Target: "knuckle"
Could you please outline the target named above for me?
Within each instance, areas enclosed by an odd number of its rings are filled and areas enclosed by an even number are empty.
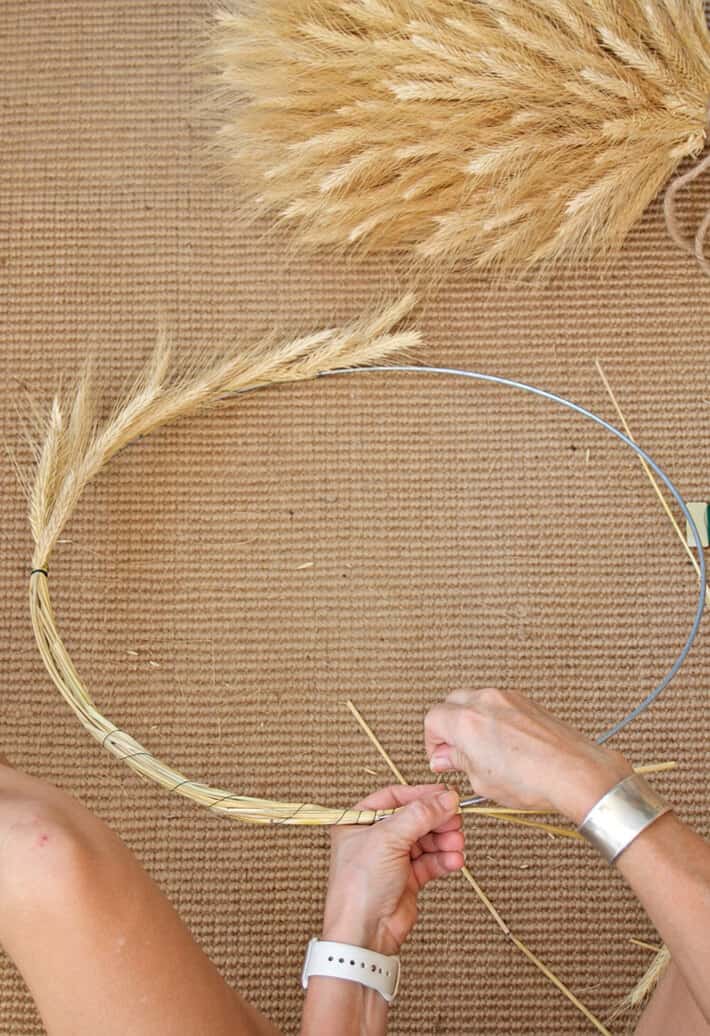
[[[430,814],[430,807],[423,799],[418,799],[410,804],[410,815],[412,819],[417,825],[422,824],[428,821]]]
[[[486,687],[480,689],[477,693],[478,702],[483,704],[494,705],[498,705],[503,703],[507,700],[505,692],[496,687]]]
[[[503,691],[498,687],[483,687],[477,693],[476,705],[479,709],[490,710],[497,710],[511,705],[512,700],[511,696],[508,691]]]
[[[464,706],[469,704],[475,695],[475,691],[471,689],[462,689],[456,689],[447,696],[445,700],[445,705]]]
[[[424,724],[425,730],[428,731],[436,724],[437,719],[440,714],[440,705],[436,705],[429,708],[425,715]]]

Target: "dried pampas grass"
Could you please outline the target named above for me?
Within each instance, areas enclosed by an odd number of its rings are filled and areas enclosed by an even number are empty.
[[[87,373],[69,398],[56,397],[33,442],[36,464],[33,483],[27,485],[30,525],[35,544],[30,581],[31,620],[41,656],[54,683],[86,729],[105,747],[141,776],[221,814],[254,823],[313,824],[373,822],[375,812],[333,809],[314,805],[248,798],[190,779],[156,757],[132,737],[101,714],[73,664],[59,633],[50,598],[48,572],[51,555],[87,484],[95,477],[119,450],[169,422],[194,413],[229,396],[266,385],[312,378],[329,368],[380,363],[417,345],[420,337],[415,330],[397,330],[397,324],[407,316],[416,301],[411,293],[378,313],[342,329],[330,328],[286,343],[266,342],[222,357],[197,356],[190,364],[174,365],[167,343],[162,339],[147,369],[105,422],[99,421],[96,397]]]
[[[224,173],[246,186],[253,215],[266,214],[291,227],[303,245],[363,250],[403,249],[429,272],[460,260],[474,267],[530,268],[537,264],[613,253],[684,158],[698,155],[706,140],[710,83],[710,41],[700,0],[345,0],[223,0],[203,56],[215,74],[212,102],[222,114],[217,146]]]

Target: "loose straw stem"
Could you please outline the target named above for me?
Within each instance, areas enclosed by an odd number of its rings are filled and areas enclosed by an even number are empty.
[[[634,937],[630,937],[629,941],[633,944],[657,954],[661,953],[662,947],[657,945],[652,944]]]
[[[657,480],[644,459],[639,457],[640,462],[657,496],[697,574],[700,578],[700,569],[697,561],[661,489]],[[595,365],[613,405],[621,421],[625,432],[629,439],[636,442],[630,429],[625,416],[620,406],[598,359],[595,359]],[[710,605],[710,588],[705,586],[706,602]]]
[[[407,782],[395,764],[389,756],[377,738],[351,700],[347,700],[345,703],[366,735],[382,757],[397,780],[402,785],[407,785]]]
[[[462,876],[470,885],[504,935],[509,938],[524,956],[534,964],[593,1025],[600,1033],[611,1036],[610,1032],[568,988],[511,930],[467,866],[463,866],[460,872]],[[351,700],[347,700],[346,704],[363,731],[378,751],[400,784],[407,785],[408,783]]]
[[[501,813],[496,810],[480,810],[475,807],[461,810],[463,814],[468,815],[472,813],[484,816],[488,816],[494,819],[513,824],[540,830],[552,837],[562,837],[580,841],[584,841],[583,837],[576,829],[554,825],[544,822],[524,819],[510,814]]]
[[[563,827],[544,822],[528,819],[529,816],[541,816],[548,815],[549,811],[531,810],[520,810],[503,807],[468,806],[463,809],[461,813],[487,816],[497,820],[537,829],[542,831],[551,836],[571,838],[575,840],[584,841],[583,837],[575,828]],[[674,760],[665,762],[641,765],[634,768],[635,772],[640,775],[668,771],[675,769],[677,764]]]
[[[668,761],[661,763],[656,763],[641,765],[634,767],[635,772],[640,775],[663,772],[674,770],[677,766],[676,761]]]

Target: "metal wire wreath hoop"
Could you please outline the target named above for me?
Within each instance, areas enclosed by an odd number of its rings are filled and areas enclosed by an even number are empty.
[[[156,757],[128,733],[117,727],[98,710],[75,668],[57,629],[50,597],[47,564],[57,531],[44,551],[38,544],[30,580],[30,612],[38,648],[51,678],[80,721],[99,742],[141,776],[220,814],[245,822],[261,824],[298,825],[371,824],[392,811],[336,809],[308,803],[292,803],[241,796],[187,777]],[[699,531],[677,487],[650,455],[628,436],[604,419],[576,403],[536,386],[495,375],[455,368],[396,364],[359,367],[342,367],[295,375],[299,377],[328,377],[370,373],[395,373],[451,376],[492,383],[527,392],[571,410],[601,426],[645,461],[670,492],[687,521],[697,548],[699,568],[699,594],[690,632],[676,659],[654,689],[632,710],[597,737],[599,743],[606,742],[646,710],[658,697],[683,665],[698,632],[705,604],[706,565]],[[164,376],[167,360],[158,358],[149,372],[147,385],[156,387]],[[57,441],[52,445],[52,421],[44,445],[38,452],[38,479],[46,461],[47,443],[59,455]],[[265,387],[274,382],[251,384],[212,398],[224,399]],[[52,516],[32,513],[42,508],[33,497],[31,507],[33,532],[43,520],[49,522]],[[149,430],[197,407],[192,403],[178,412],[168,407],[169,416],[150,425]],[[118,450],[107,449],[95,462],[90,477]],[[62,417],[53,411],[56,439],[61,443]],[[68,514],[72,509],[87,479],[75,489]],[[137,437],[136,433],[126,437],[125,443]],[[71,498],[72,485],[66,491]],[[81,385],[75,398],[80,399]]]
[[[657,699],[681,668],[695,640],[702,618],[705,604],[706,564],[701,538],[695,522],[678,489],[654,459],[632,439],[609,422],[579,404],[541,388],[522,382],[495,375],[455,368],[408,365],[374,366],[366,368],[342,368],[321,373],[321,377],[339,374],[393,371],[405,373],[424,373],[462,377],[521,390],[565,407],[591,420],[613,435],[637,454],[663,482],[677,503],[691,530],[698,554],[699,573],[699,589],[698,600],[690,632],[680,652],[665,675],[656,686],[634,709],[596,738],[598,744],[603,744],[637,718]]]

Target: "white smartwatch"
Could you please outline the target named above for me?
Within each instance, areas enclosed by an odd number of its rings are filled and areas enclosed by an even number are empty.
[[[398,956],[388,956],[363,948],[338,942],[324,941],[312,938],[308,945],[302,973],[302,985],[305,990],[308,986],[309,978],[313,976],[338,978],[359,983],[378,992],[388,1004],[392,1003],[397,993],[400,974],[400,961]]]

